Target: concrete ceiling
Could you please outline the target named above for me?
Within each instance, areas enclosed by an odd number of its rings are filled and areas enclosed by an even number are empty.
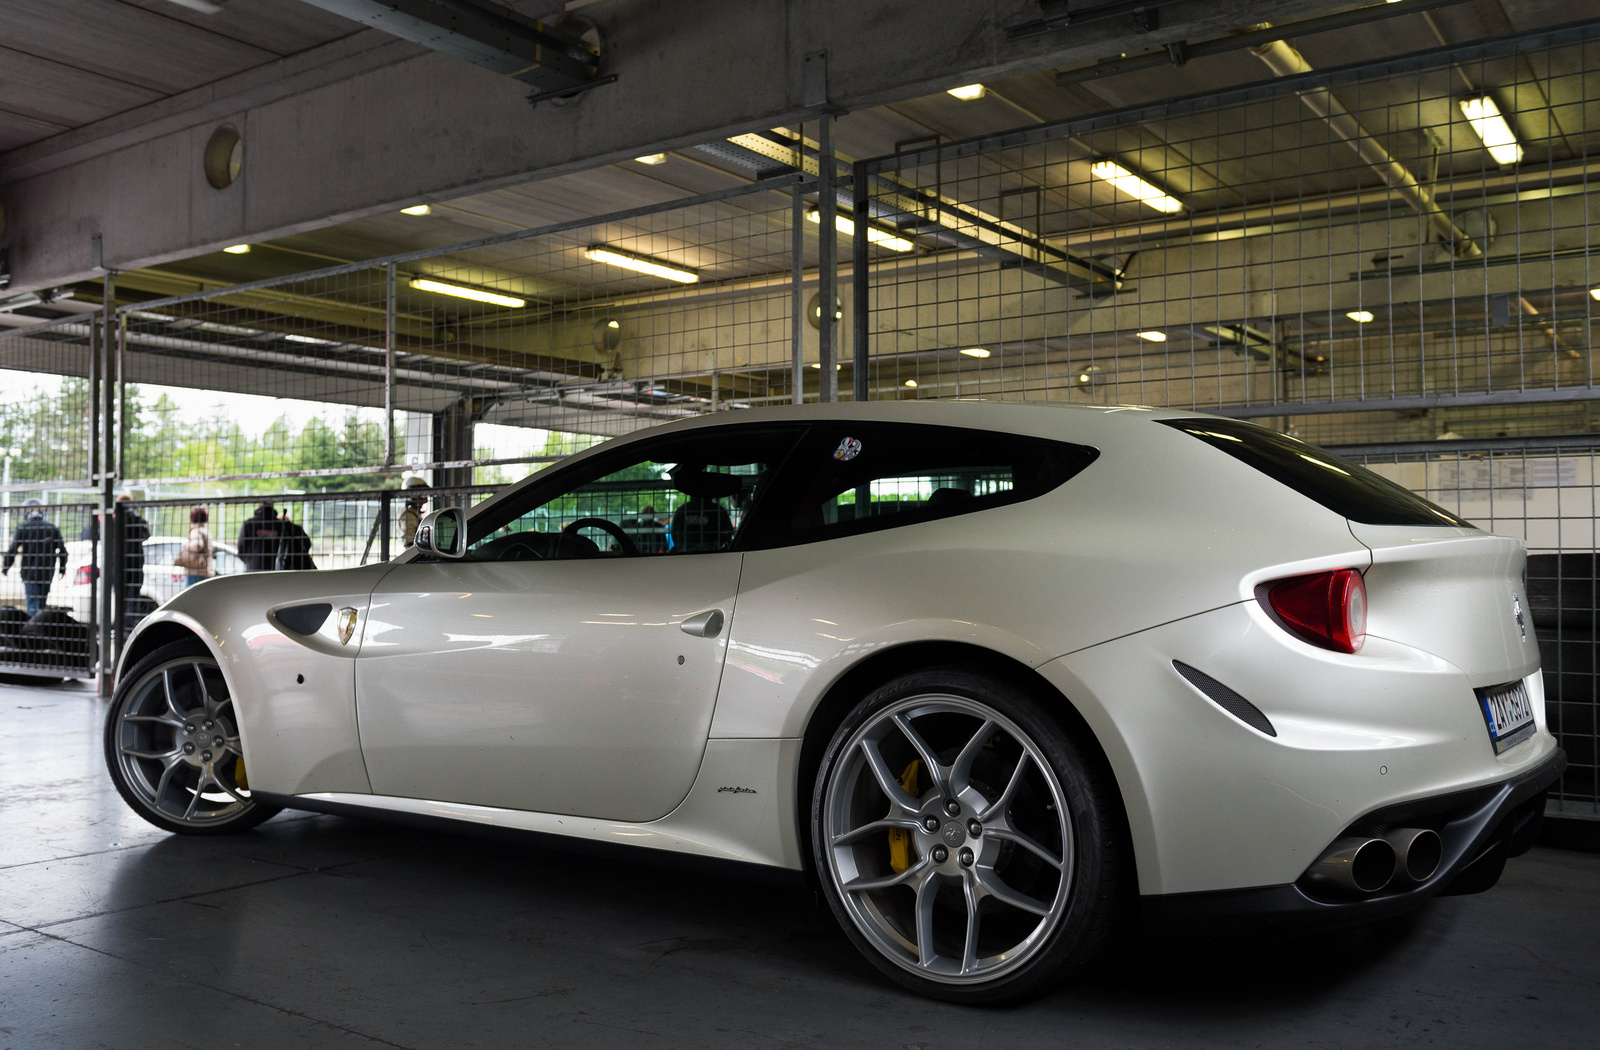
[[[36,184],[72,177],[74,150],[88,157],[105,135],[127,135],[139,178],[151,176],[139,147],[164,103],[193,113],[219,77],[280,75],[317,85],[409,62],[441,59],[293,0],[233,0],[219,15],[202,15],[165,0],[59,0],[53,25],[27,0],[0,0],[0,23],[20,28],[0,46],[0,85],[35,74],[33,93],[0,93],[0,184],[12,168]],[[541,177],[510,179],[486,172],[491,188],[457,195],[430,189],[355,208],[356,218],[301,222],[252,242],[251,253],[190,252],[119,274],[119,300],[126,302],[269,278],[667,202],[751,182],[757,172],[697,144],[726,142],[723,134],[684,141],[680,122],[672,139],[635,138],[628,153],[667,152],[666,162],[650,166],[617,154],[615,138],[603,163],[563,161]],[[909,144],[958,141],[1180,97],[1213,93],[1271,79],[1267,69],[1244,50],[1062,84],[1056,74],[1125,53],[1135,56],[1164,41],[1122,33],[1114,47],[1058,48],[1062,63],[1030,58],[1022,71],[972,66],[990,91],[981,99],[963,102],[939,90],[862,104],[837,119],[838,150],[852,157],[882,156]],[[1266,101],[1254,115],[1230,114],[1237,126],[1216,127],[1214,115],[1144,123],[1130,141],[1127,125],[1039,145],[1036,169],[1085,164],[1093,154],[1132,156],[1184,198],[1192,222],[1230,222],[1245,202],[1295,200],[1372,185],[1374,177],[1336,141],[1297,151],[1292,164],[1271,140],[1274,130],[1305,120],[1298,100],[1292,95]],[[1451,95],[1486,89],[1540,91],[1540,102],[1516,113],[1520,134],[1549,161],[1586,157],[1585,128],[1600,126],[1566,71],[1509,60],[1431,74],[1440,84],[1397,81],[1368,87],[1348,101],[1366,126],[1383,128],[1398,160],[1414,164],[1424,148],[1416,129],[1452,123]],[[1330,68],[1593,17],[1586,0],[1467,0],[1358,25],[1298,36],[1293,43],[1315,68]],[[1148,210],[1087,195],[1088,178],[1041,180],[1034,172],[1001,173],[1015,185],[1034,180],[1052,197],[1042,235],[1066,247],[1092,229],[1096,238],[1139,235]],[[578,272],[569,257],[556,262],[511,250],[489,255],[496,279],[531,292]],[[1191,39],[1216,39],[1262,18],[1315,17],[1331,5],[1213,4],[1227,19]],[[771,199],[720,204],[719,214],[782,229]],[[381,165],[404,166],[419,151],[449,149],[445,143],[387,142]],[[704,264],[711,279],[744,278],[753,272],[750,261],[731,258]],[[551,378],[593,379],[594,363],[541,361]],[[84,308],[59,301],[13,311],[18,324]],[[205,240],[206,216],[163,214],[154,219],[186,224],[177,240]],[[991,25],[1038,15],[1039,5],[1018,0],[991,14]],[[375,162],[352,143],[351,181],[361,181]],[[730,133],[768,127],[770,116],[719,129]],[[80,303],[94,299],[99,284],[85,281],[73,289]],[[597,17],[623,4],[567,4]],[[548,15],[556,3],[517,4],[526,15]],[[398,208],[429,200],[431,214],[409,217]],[[389,104],[404,107],[429,88],[425,82]],[[938,75],[947,81],[963,67],[950,60]],[[573,286],[561,294],[580,301],[592,289]],[[85,219],[73,227],[86,241],[92,225]],[[117,265],[116,246],[107,240],[107,265]],[[1452,173],[1447,155],[1439,175],[1446,184]],[[1476,158],[1462,162],[1469,174],[1482,166]],[[612,277],[609,292],[629,291]],[[1374,18],[1390,13],[1368,3]]]

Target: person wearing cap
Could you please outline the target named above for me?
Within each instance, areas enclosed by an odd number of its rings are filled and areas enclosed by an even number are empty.
[[[429,487],[424,479],[419,475],[410,475],[405,478],[402,487],[408,491],[408,498],[399,520],[399,532],[402,548],[408,548],[413,545],[416,532],[424,515],[424,508],[427,498],[420,490],[425,490]]]
[[[65,577],[68,555],[59,529],[45,518],[41,500],[30,497],[24,504],[24,520],[18,527],[5,556],[0,575],[8,574],[20,553],[21,560],[20,575],[25,587],[27,615],[31,618],[44,609],[52,581],[50,575],[52,565],[59,559],[59,576]]]

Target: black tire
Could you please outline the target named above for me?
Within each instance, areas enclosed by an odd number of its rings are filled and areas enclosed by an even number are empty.
[[[281,811],[256,800],[241,782],[243,758],[227,683],[212,655],[197,639],[163,645],[133,666],[118,685],[106,716],[104,750],[110,777],[127,804],[149,823],[175,833],[204,835],[238,833],[252,828]]]
[[[874,690],[843,719],[821,760],[810,801],[812,861],[833,913],[856,947],[886,975],[920,995],[955,1003],[989,1006],[1034,995],[1076,974],[1102,951],[1118,916],[1124,846],[1114,784],[1093,746],[1087,746],[1023,689],[963,667],[940,667],[906,674]],[[892,795],[885,780],[903,788]]]

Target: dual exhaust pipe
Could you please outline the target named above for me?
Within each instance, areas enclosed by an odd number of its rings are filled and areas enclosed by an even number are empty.
[[[1308,870],[1307,875],[1317,882],[1362,894],[1376,894],[1399,878],[1413,884],[1424,882],[1435,873],[1442,859],[1442,841],[1437,833],[1429,829],[1404,828],[1392,830],[1379,837],[1348,837],[1336,840]]]

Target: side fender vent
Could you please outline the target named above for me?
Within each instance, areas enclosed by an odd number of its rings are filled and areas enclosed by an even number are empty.
[[[1178,661],[1173,661],[1174,668],[1181,676],[1202,693],[1234,717],[1255,729],[1269,736],[1277,737],[1276,729],[1262,711],[1235,691],[1193,667]]]
[[[271,615],[281,626],[295,633],[303,635],[311,635],[316,633],[332,612],[331,603],[316,603],[277,609]]]

